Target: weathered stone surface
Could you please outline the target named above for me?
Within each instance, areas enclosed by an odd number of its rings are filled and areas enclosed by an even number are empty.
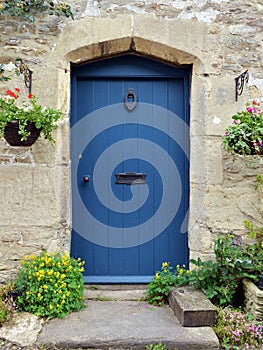
[[[166,306],[155,308],[151,307],[147,303],[138,301],[99,301],[89,300],[86,309],[79,312],[70,314],[64,319],[54,319],[45,325],[38,338],[37,344],[49,346],[55,344],[60,348],[79,348],[92,349],[97,348],[106,350],[111,348],[118,349],[132,349],[143,350],[150,344],[157,344],[161,342],[170,349],[186,350],[193,349],[204,349],[210,350],[219,348],[219,342],[212,328],[208,327],[188,328],[182,327],[170,308]]]
[[[0,337],[17,343],[23,346],[31,345],[35,343],[44,323],[44,319],[40,319],[36,316],[28,313],[16,313],[12,319],[12,320],[7,323],[2,327],[0,329]]]
[[[255,319],[262,320],[263,299],[263,290],[261,290],[252,282],[246,279],[243,280],[243,281],[245,310],[255,318]]]
[[[175,314],[182,326],[187,327],[207,326],[211,326],[215,323],[216,319],[217,312],[216,308],[205,296],[200,290],[198,290],[191,286],[184,286],[180,287],[172,287],[168,297],[169,303]]]

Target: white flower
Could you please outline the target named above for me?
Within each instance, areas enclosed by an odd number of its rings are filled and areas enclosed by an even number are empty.
[[[10,63],[6,64],[3,65],[4,70],[6,70],[6,71],[10,72],[15,69],[16,69],[15,63],[14,65],[11,61]]]

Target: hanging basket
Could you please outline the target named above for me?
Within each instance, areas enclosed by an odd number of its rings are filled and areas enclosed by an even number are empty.
[[[29,146],[33,145],[40,135],[41,129],[36,128],[35,123],[31,122],[28,122],[26,127],[25,130],[30,133],[30,134],[27,139],[28,140],[21,140],[21,136],[19,133],[19,122],[17,121],[12,121],[7,123],[5,128],[4,135],[5,140],[12,146]]]

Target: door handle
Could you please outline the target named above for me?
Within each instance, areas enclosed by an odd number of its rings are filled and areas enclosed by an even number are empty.
[[[84,175],[83,178],[83,182],[86,183],[90,181],[90,175]]]

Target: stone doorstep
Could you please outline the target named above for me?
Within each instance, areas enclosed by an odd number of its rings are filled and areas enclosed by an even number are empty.
[[[196,289],[192,286],[184,286],[182,287],[173,287],[168,297],[169,304],[182,326],[188,327],[211,326],[215,324],[217,314],[217,310],[215,306],[208,300],[202,291]]]
[[[145,292],[147,288],[145,285],[132,285],[134,286],[126,285],[101,285],[97,286],[87,286],[84,291],[84,298],[87,300],[97,299],[98,300],[122,300],[137,301],[145,299]]]

